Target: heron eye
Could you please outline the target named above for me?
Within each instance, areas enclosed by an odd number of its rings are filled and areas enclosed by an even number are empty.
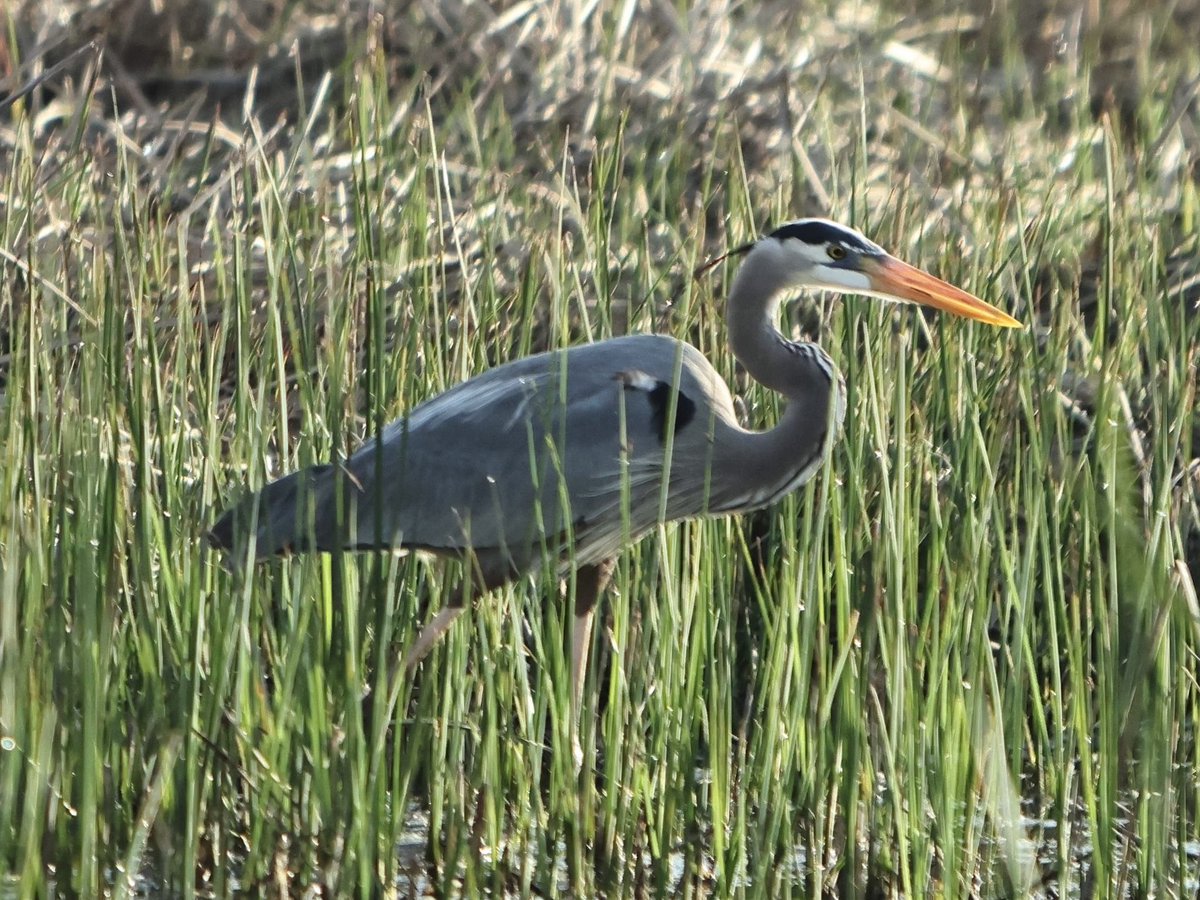
[[[847,253],[846,249],[842,246],[838,244],[830,244],[827,249],[828,256],[835,261],[841,260],[846,257]]]

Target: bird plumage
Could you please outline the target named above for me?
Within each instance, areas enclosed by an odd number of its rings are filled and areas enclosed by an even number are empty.
[[[584,564],[607,558],[660,522],[751,508],[768,503],[814,471],[823,441],[794,447],[794,466],[749,496],[743,486],[757,474],[730,463],[720,451],[751,435],[738,424],[730,391],[710,363],[691,345],[663,335],[633,335],[528,357],[496,367],[437,396],[386,427],[378,441],[369,439],[340,466],[321,466],[291,474],[229,512],[212,529],[216,545],[244,554],[256,506],[255,553],[259,556],[316,550],[390,548],[459,555],[469,552],[488,579],[515,577],[535,567],[546,554]]]
[[[844,385],[831,360],[816,344],[788,341],[775,326],[779,304],[791,291],[810,287],[926,304],[996,325],[1017,326],[1016,320],[969,294],[899,261],[854,230],[819,218],[786,223],[765,237],[725,255],[744,255],[727,300],[726,318],[732,353],[759,384],[782,395],[787,404],[775,427],[757,433],[739,425],[728,385],[696,348],[668,336],[633,335],[523,358],[491,369],[414,408],[365,443],[343,463],[310,468],[278,479],[224,514],[209,532],[209,540],[239,562],[289,552],[365,549],[418,550],[466,558],[476,595],[540,567],[544,559],[579,570],[572,649],[573,715],[578,716],[594,605],[620,549],[662,522],[749,510],[772,503],[812,478],[846,415]],[[406,656],[405,666],[415,666],[461,611],[461,600],[453,600],[424,629]]]

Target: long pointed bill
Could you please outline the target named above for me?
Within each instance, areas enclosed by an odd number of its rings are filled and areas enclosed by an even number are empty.
[[[878,259],[864,260],[863,268],[870,281],[872,291],[884,296],[908,301],[932,307],[960,316],[1003,327],[1023,327],[1020,322],[992,305],[938,278],[893,257],[886,256]]]

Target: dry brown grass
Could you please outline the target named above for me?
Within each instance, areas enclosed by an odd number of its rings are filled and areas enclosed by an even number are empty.
[[[532,222],[555,220],[567,241],[579,239],[594,185],[594,162],[619,119],[624,150],[619,163],[632,177],[684,142],[695,151],[680,191],[684,208],[677,223],[651,223],[645,236],[656,256],[668,258],[698,234],[715,250],[733,213],[728,196],[689,210],[686,201],[735,153],[745,163],[747,197],[770,196],[782,182],[792,186],[785,214],[845,214],[850,193],[828,179],[836,160],[866,152],[864,183],[853,186],[855,210],[900,209],[880,238],[897,248],[968,232],[960,204],[1001,184],[1020,185],[1023,222],[1033,230],[1064,198],[1098,212],[1107,201],[1095,182],[1084,197],[1027,163],[1032,155],[1093,152],[1077,135],[1081,105],[1120,132],[1128,148],[1127,169],[1115,182],[1118,206],[1152,178],[1160,208],[1126,212],[1161,241],[1180,302],[1195,308],[1195,244],[1188,222],[1173,231],[1167,223],[1190,187],[1177,177],[1200,161],[1199,80],[1184,81],[1172,60],[1187,51],[1200,3],[1175,3],[1166,12],[1134,3],[1027,2],[1016,5],[826,4],[710,2],[683,13],[666,4],[597,6],[528,2],[493,5],[459,2],[289,4],[136,0],[117,3],[44,3],[25,0],[10,15],[15,45],[0,44],[0,90],[19,91],[43,184],[51,184],[79,146],[86,147],[98,182],[123,165],[135,168],[140,192],[71,212],[47,202],[25,210],[24,242],[3,249],[19,296],[23,261],[69,232],[96,253],[112,235],[97,223],[146,215],[176,219],[186,231],[185,253],[206,298],[220,303],[208,230],[238,206],[237,178],[248,157],[284,158],[296,147],[315,103],[324,122],[338,122],[352,103],[363,56],[381,61],[389,93],[404,100],[390,122],[376,123],[375,142],[434,139],[456,184],[430,255],[382,274],[397,291],[432,265],[450,308],[464,289],[464,277],[486,260],[501,291],[513,291],[530,265]],[[1056,225],[1058,247],[1031,280],[1030,306],[1046,317],[1062,291],[1077,293],[1087,321],[1094,317],[1102,236],[1087,213]],[[331,131],[307,155],[292,190],[345,195],[352,179],[351,134]],[[335,261],[330,286],[350,281],[338,266],[356,252],[350,212],[344,210],[307,249]],[[481,169],[473,144],[498,139],[443,117],[466,99],[479,122],[505,122],[503,169]],[[638,246],[609,247],[609,273],[588,272],[621,298],[643,294],[624,264]],[[403,203],[417,173],[394,171],[382,186],[380,208]],[[66,253],[58,285],[80,280],[88,255]],[[611,197],[638,217],[648,214],[648,197],[634,192]],[[12,118],[0,127],[0,156],[18,146]],[[267,264],[255,257],[249,275],[259,293],[267,289]],[[916,196],[927,219],[907,221],[904,198]],[[810,115],[818,103],[833,112],[815,135]],[[211,324],[220,309],[197,313]]]
[[[1027,165],[1031,155],[1093,152],[1077,133],[1081,105],[1120,131],[1128,148],[1127,172],[1115,184],[1119,206],[1150,177],[1161,194],[1159,209],[1126,211],[1149,232],[1158,230],[1190,187],[1177,178],[1200,160],[1199,80],[1182,81],[1171,60],[1185,51],[1200,3],[1174,4],[1167,14],[1132,2],[1106,5],[1057,2],[958,5],[735,3],[717,0],[682,13],[668,4],[593,6],[530,2],[495,5],[459,2],[289,4],[136,0],[117,3],[44,3],[24,0],[11,15],[15,45],[0,44],[0,90],[19,91],[41,183],[50,185],[82,146],[99,184],[125,165],[135,170],[138,194],[103,197],[94,208],[68,210],[48,202],[25,210],[24,241],[2,249],[20,297],[24,261],[70,232],[88,252],[103,252],[112,235],[103,222],[151,215],[180,223],[202,306],[196,322],[214,323],[223,302],[211,258],[213,222],[227,219],[241,201],[237,180],[248,158],[285,159],[318,116],[327,135],[306,153],[291,190],[344,197],[352,191],[351,134],[329,129],[352,105],[364,56],[381,62],[391,96],[403,98],[390,122],[376,123],[373,142],[436,140],[454,186],[428,256],[381,273],[396,292],[432,266],[450,309],[484,262],[501,292],[513,292],[531,265],[530,232],[553,220],[566,241],[580,240],[595,180],[594,160],[621,121],[621,165],[633,182],[683,142],[693,149],[677,223],[650,223],[644,236],[655,256],[668,259],[699,234],[716,250],[732,214],[751,227],[727,196],[690,209],[687,201],[736,153],[746,167],[746,197],[772,196],[779,184],[791,184],[791,198],[779,215],[898,209],[879,238],[897,248],[969,232],[960,204],[1003,185],[1021,185],[1022,220],[1034,231],[1063,199],[1098,212],[1106,202],[1098,183],[1079,191],[1046,180],[1046,168]],[[1087,322],[1092,320],[1101,264],[1094,214],[1055,223],[1057,248],[1038,264],[1028,302],[1045,318],[1062,292],[1077,293]],[[352,212],[343,199],[340,215],[312,234],[306,255],[333,260],[324,299],[353,282],[344,268],[356,251]],[[1194,240],[1187,224],[1166,234],[1164,250],[1181,303],[1196,306]],[[609,271],[583,273],[619,298],[641,296],[645,286],[629,281],[627,262],[641,247],[608,247]],[[404,203],[416,172],[392,172],[381,186],[379,209]],[[859,156],[865,150],[865,182],[852,187],[829,182],[837,159]],[[481,169],[473,144],[496,139],[510,146],[501,169]],[[505,133],[493,137],[446,116],[465,101],[479,122],[504,122]],[[84,277],[88,253],[65,253],[57,285]],[[610,198],[636,216],[648,215],[649,197],[619,190]],[[269,287],[266,260],[255,255],[248,276],[261,297]],[[0,157],[19,141],[11,119],[0,127]],[[913,196],[928,218],[909,222],[902,213]],[[817,135],[810,115],[818,104],[831,111]],[[164,284],[164,307],[178,308],[174,287]],[[160,328],[179,326],[174,313],[162,316]],[[1014,282],[1014,309],[1027,302]]]
[[[155,0],[58,4],[16,0],[0,23],[0,314],[0,366],[9,429],[0,551],[23,605],[19,664],[50,686],[22,740],[48,749],[5,781],[72,791],[93,732],[113,738],[80,820],[118,836],[94,855],[93,873],[134,854],[139,823],[114,798],[150,803],[155,748],[195,729],[206,746],[169,774],[164,832],[183,834],[184,800],[203,805],[196,876],[218,885],[229,862],[278,851],[280,876],[334,884],[354,853],[379,852],[385,837],[317,834],[337,812],[293,788],[355,771],[346,746],[367,747],[329,700],[356,709],[361,683],[343,684],[316,625],[246,598],[314,596],[321,573],[233,585],[200,558],[194,539],[246,471],[250,481],[354,444],[368,414],[393,414],[473,370],[554,343],[655,326],[692,339],[730,372],[716,307],[693,302],[692,265],[782,217],[828,214],[852,220],[897,251],[978,289],[1037,328],[1025,360],[960,329],[935,338],[911,317],[898,327],[911,359],[854,319],[809,303],[790,321],[794,332],[817,332],[857,374],[854,421],[818,506],[837,511],[836,537],[806,531],[826,519],[772,515],[720,534],[753,545],[708,580],[728,600],[712,630],[734,621],[748,676],[734,687],[741,732],[705,731],[747,758],[692,792],[698,731],[674,718],[685,691],[654,713],[664,685],[651,679],[642,698],[684,785],[675,795],[705,815],[767,784],[794,790],[793,833],[775,834],[762,796],[736,839],[782,880],[797,842],[825,854],[803,877],[893,885],[909,838],[952,851],[960,796],[976,803],[973,743],[956,711],[981,702],[975,677],[992,664],[1016,779],[1032,769],[1038,815],[1101,832],[1122,796],[1078,812],[1093,784],[1089,743],[1108,721],[1094,690],[1097,671],[1124,690],[1125,664],[1076,622],[1078,612],[1128,623],[1129,595],[1108,595],[1106,480],[1131,475],[1136,488],[1119,513],[1154,551],[1144,584],[1163,575],[1161,521],[1185,538],[1170,570],[1184,599],[1200,566],[1195,425],[1173,444],[1169,432],[1198,350],[1174,339],[1197,304],[1199,4],[795,2],[675,4],[512,2],[312,3]],[[947,667],[946,740],[910,722],[926,695],[892,717],[930,645],[939,664],[992,626],[997,640]],[[503,771],[540,802],[543,773],[505,755],[486,765],[455,757],[474,782],[450,786],[466,817]],[[951,591],[973,598],[974,629],[913,604],[898,624],[886,614],[912,583],[888,578],[912,564],[952,616]],[[795,699],[794,718],[832,722],[832,729],[753,753],[770,696]],[[221,678],[293,678],[295,654],[312,650],[300,668],[334,679],[296,688],[312,720]],[[1171,781],[1194,736],[1183,728],[1136,803],[1195,803],[1191,785]],[[29,814],[44,827],[45,857],[65,871],[81,846],[52,798]],[[1183,610],[1166,634],[1184,672],[1169,713],[1190,716],[1194,624]],[[809,606],[794,624],[815,665],[756,626],[794,613],[770,606],[779,595]],[[1148,838],[1151,880],[1195,823],[1169,808],[1157,818],[1171,838]],[[635,861],[646,851],[649,813],[635,806],[613,846]],[[606,748],[657,799],[647,743]],[[992,853],[985,839],[964,842],[966,876],[985,878]],[[399,754],[400,772],[443,788],[456,779]],[[546,837],[503,797],[497,827]],[[1096,752],[1098,770],[1122,791],[1128,759]],[[396,602],[410,617],[431,586],[416,574]],[[1130,451],[1130,465],[1088,458],[1099,438]],[[175,885],[187,877],[165,833],[158,860]],[[928,758],[960,767],[923,795]],[[990,569],[978,578],[957,557],[995,547]],[[884,810],[874,792],[888,774],[906,795]],[[898,736],[921,750],[883,760],[881,740]],[[50,572],[67,553],[74,574],[29,575],[23,552]],[[93,632],[63,626],[76,607],[96,611]],[[1174,592],[1145,593],[1152,626]],[[417,746],[436,748],[428,699]],[[509,657],[505,684],[524,683],[524,658]],[[993,404],[977,421],[962,411],[968,395]],[[223,631],[255,633],[226,657]],[[567,806],[548,813],[551,854]],[[123,642],[107,669],[99,661],[112,632]],[[945,800],[936,830],[926,820],[929,796]],[[893,552],[880,537],[886,520],[907,549]],[[914,653],[895,664],[880,664],[880,646]],[[912,503],[889,521],[880,497]],[[269,847],[250,849],[244,835],[261,826]],[[394,824],[404,813],[379,808],[371,821]],[[455,721],[491,723],[466,704]],[[840,595],[820,580],[832,572],[849,587]],[[132,729],[151,749],[118,746]],[[188,697],[189,678],[213,693]],[[110,694],[94,700],[97,672]],[[934,531],[945,546],[924,556]]]

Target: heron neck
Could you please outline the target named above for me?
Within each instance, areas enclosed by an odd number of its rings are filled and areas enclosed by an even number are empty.
[[[830,358],[815,344],[788,341],[776,326],[780,304],[789,283],[776,266],[754,264],[749,257],[736,274],[727,302],[727,325],[731,349],[735,357],[756,381],[792,401],[810,405],[818,396],[826,401],[835,375]],[[810,407],[808,412],[818,412]]]
[[[729,295],[727,316],[731,348],[736,358],[756,381],[787,398],[787,406],[775,427],[763,432],[746,431],[737,436],[738,450],[731,454],[736,470],[727,474],[733,504],[747,510],[769,503],[806,481],[823,459],[827,445],[839,431],[844,415],[843,383],[828,355],[816,344],[789,342],[774,325],[787,282],[767,265],[742,264]]]

